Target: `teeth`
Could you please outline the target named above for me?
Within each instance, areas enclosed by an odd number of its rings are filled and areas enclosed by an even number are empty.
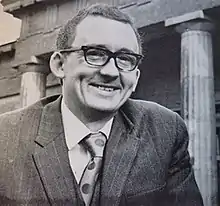
[[[110,91],[108,92],[115,90],[113,88],[109,88],[100,86],[98,86],[98,88],[105,91]]]

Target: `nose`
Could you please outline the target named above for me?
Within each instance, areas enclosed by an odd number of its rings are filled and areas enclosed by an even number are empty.
[[[115,64],[113,57],[112,59],[110,59],[108,63],[100,69],[100,74],[104,76],[112,77],[113,78],[117,78],[119,75],[119,71]]]

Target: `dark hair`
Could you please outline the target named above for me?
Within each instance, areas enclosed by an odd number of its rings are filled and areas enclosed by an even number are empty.
[[[76,16],[75,16],[71,19],[61,28],[57,38],[56,45],[56,46],[58,50],[65,49],[71,46],[75,38],[76,32],[76,28],[79,23],[88,16],[100,16],[105,18],[114,20],[125,23],[131,25],[132,29],[134,30],[139,46],[139,52],[142,53],[142,40],[140,35],[137,30],[131,17],[121,11],[117,7],[104,4],[95,4],[89,7],[85,8],[84,8],[78,12]]]

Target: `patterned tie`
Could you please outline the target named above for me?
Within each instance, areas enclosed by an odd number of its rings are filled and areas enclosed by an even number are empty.
[[[80,182],[80,190],[84,199],[86,206],[89,206],[90,204],[93,193],[98,176],[100,168],[101,168],[102,162],[103,153],[106,142],[106,137],[103,133],[99,132],[98,133],[94,133],[85,138],[82,143],[86,149],[90,152],[91,156],[91,159],[85,169],[81,179]]]

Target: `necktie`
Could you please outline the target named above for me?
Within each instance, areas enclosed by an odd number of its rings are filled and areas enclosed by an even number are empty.
[[[82,142],[85,148],[89,151],[91,155],[91,159],[85,169],[81,179],[80,182],[80,190],[82,194],[84,200],[86,204],[86,206],[89,206],[93,193],[98,176],[102,163],[102,161],[103,153],[106,141],[106,137],[103,133],[100,132],[91,134]]]

